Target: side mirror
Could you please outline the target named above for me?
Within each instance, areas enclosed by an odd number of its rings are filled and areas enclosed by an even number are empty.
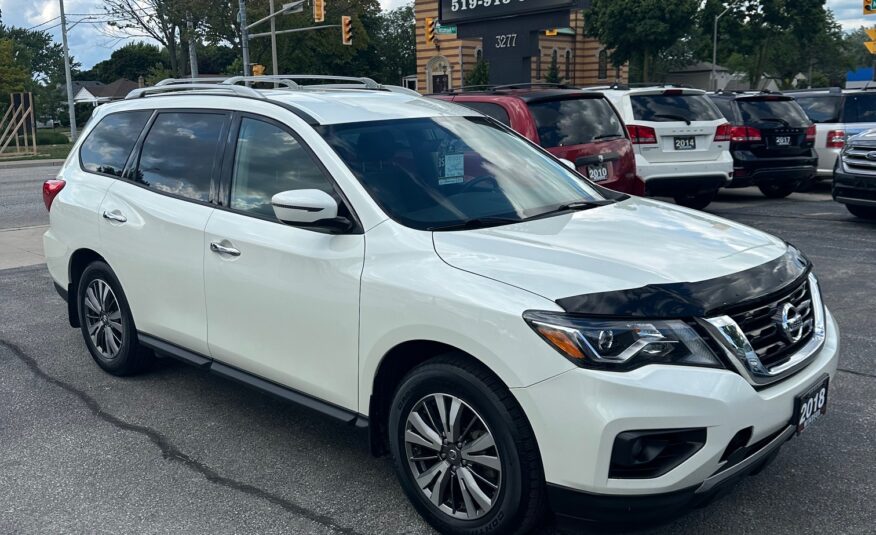
[[[577,168],[575,164],[571,161],[564,158],[560,158],[560,161],[569,168],[577,172]]]
[[[275,215],[282,222],[294,225],[312,225],[319,222],[337,219],[338,205],[334,198],[322,191],[314,189],[292,190],[278,193],[272,197],[271,202]]]

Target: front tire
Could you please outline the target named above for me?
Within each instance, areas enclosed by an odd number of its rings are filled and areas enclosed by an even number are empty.
[[[396,471],[404,491],[420,514],[439,532],[464,535],[485,534],[526,533],[541,520],[545,506],[544,477],[534,435],[522,410],[506,387],[491,373],[461,358],[441,357],[417,367],[405,377],[396,392],[389,415],[390,447]]]
[[[119,376],[131,375],[143,371],[151,361],[151,354],[139,346],[136,330],[126,297],[117,278],[110,267],[102,261],[95,261],[86,267],[79,282],[77,300],[82,334],[91,355],[97,364],[108,373]]]
[[[785,183],[781,184],[762,184],[757,186],[766,197],[775,199],[784,198],[797,190],[799,184],[793,183],[788,184]]]
[[[714,199],[717,195],[717,191],[710,191],[708,192],[703,192],[687,194],[681,194],[674,196],[674,200],[678,205],[693,209],[702,210],[708,206]]]
[[[871,220],[876,220],[876,207],[847,204],[846,207],[849,212],[853,215],[860,218]]]

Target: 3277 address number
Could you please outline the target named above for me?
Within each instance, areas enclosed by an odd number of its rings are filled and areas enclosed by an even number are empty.
[[[509,48],[516,47],[517,37],[517,33],[513,34],[508,34],[496,35],[495,48]]]

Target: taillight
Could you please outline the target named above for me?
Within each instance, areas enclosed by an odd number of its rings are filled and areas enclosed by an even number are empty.
[[[715,142],[726,142],[731,140],[731,135],[732,129],[730,124],[726,123],[720,125],[717,127],[714,139]]]
[[[631,140],[633,144],[656,144],[657,142],[656,131],[651,127],[636,125],[628,125],[627,127]]]
[[[730,132],[731,142],[737,143],[742,142],[746,142],[761,141],[762,139],[760,131],[756,128],[745,126],[732,126]]]
[[[44,182],[42,190],[44,202],[47,209],[49,211],[55,198],[65,186],[66,182],[60,179],[51,179]]]
[[[830,130],[827,134],[826,148],[843,148],[845,144],[845,132],[842,130]]]
[[[805,141],[814,143],[816,136],[816,128],[814,124],[808,127],[805,134]]]

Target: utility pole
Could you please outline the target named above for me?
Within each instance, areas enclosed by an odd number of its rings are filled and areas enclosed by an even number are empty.
[[[270,16],[271,14],[270,23],[271,40],[272,62],[272,72],[274,76],[278,76],[278,67],[277,44],[276,37],[275,10],[274,0],[270,0]]]
[[[714,21],[713,44],[713,50],[711,76],[710,84],[713,91],[717,91],[717,76],[716,72],[717,50],[718,24],[720,18],[727,14],[736,2],[736,0],[733,0],[720,14],[715,17]]]
[[[70,63],[70,59],[68,46],[66,20],[64,8],[64,0],[59,0],[62,35],[65,69],[69,119],[71,132],[71,138],[75,143],[77,136],[77,132],[74,101]]]
[[[191,78],[194,79],[198,77],[198,65],[196,51],[196,36],[194,31],[190,13],[187,16],[187,22],[189,57]]]
[[[251,76],[251,68],[249,54],[249,38],[247,25],[245,0],[239,0],[239,17],[241,36],[241,44],[243,60],[243,71],[244,76]]]

